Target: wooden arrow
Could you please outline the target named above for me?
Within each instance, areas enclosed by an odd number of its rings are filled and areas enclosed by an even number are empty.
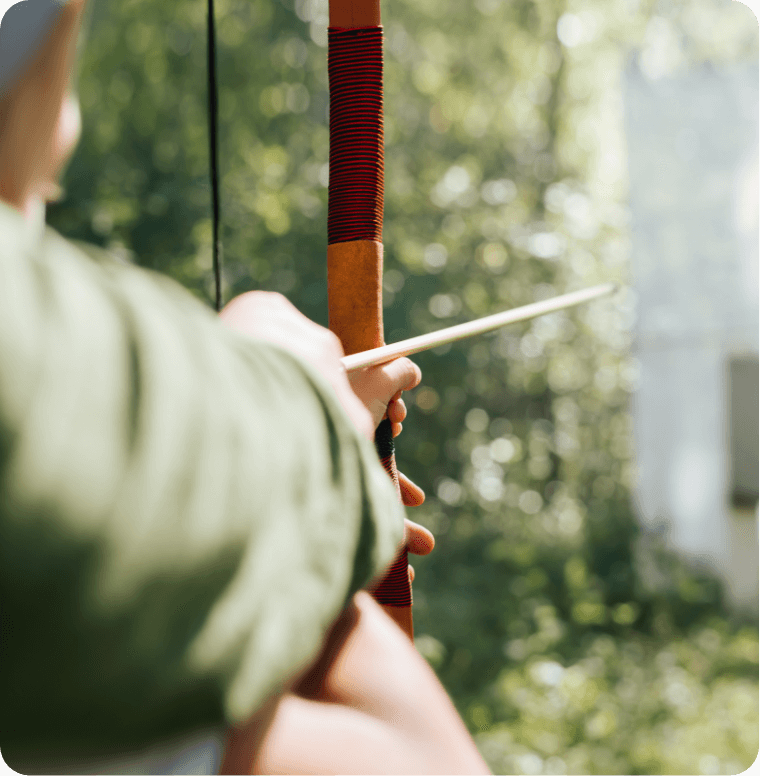
[[[433,332],[414,337],[395,343],[367,350],[343,357],[342,362],[345,368],[349,372],[381,364],[402,357],[481,334],[486,333],[511,324],[528,320],[560,310],[579,305],[616,292],[619,288],[617,284],[608,283],[584,289],[488,316]]]

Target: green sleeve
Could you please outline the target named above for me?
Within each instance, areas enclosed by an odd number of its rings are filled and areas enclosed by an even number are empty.
[[[132,745],[205,724],[242,721],[315,657],[327,628],[351,595],[390,562],[403,533],[403,512],[370,443],[356,432],[328,384],[310,367],[283,349],[227,331],[212,313],[177,284],[137,268],[93,261],[49,229],[42,242],[30,240],[16,211],[0,206],[0,523],[0,579],[2,622],[0,745],[7,763],[14,752],[90,751]]]

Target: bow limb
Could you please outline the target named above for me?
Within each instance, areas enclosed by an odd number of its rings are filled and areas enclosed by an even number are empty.
[[[328,67],[330,86],[330,160],[327,255],[329,326],[340,339],[346,355],[383,346],[382,282],[383,250],[382,242],[383,178],[382,32],[379,0],[329,0]],[[412,639],[411,591],[406,548],[402,548],[386,577],[373,591],[374,597]],[[400,495],[390,422],[386,418],[377,430],[375,443],[382,462]]]

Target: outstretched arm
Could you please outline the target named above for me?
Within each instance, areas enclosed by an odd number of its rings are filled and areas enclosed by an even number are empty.
[[[235,746],[229,748],[239,759],[224,761],[221,773],[490,773],[452,703],[431,668],[402,633],[365,591],[357,593],[329,634],[324,651],[314,666],[294,683],[290,691],[271,702],[235,734]]]

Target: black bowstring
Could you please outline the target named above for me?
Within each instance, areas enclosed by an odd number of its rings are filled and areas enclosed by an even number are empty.
[[[207,54],[209,121],[210,169],[212,200],[212,244],[213,270],[215,286],[215,309],[219,312],[222,307],[222,246],[220,234],[220,204],[218,162],[218,110],[216,64],[216,47],[214,0],[208,0],[208,29]]]

